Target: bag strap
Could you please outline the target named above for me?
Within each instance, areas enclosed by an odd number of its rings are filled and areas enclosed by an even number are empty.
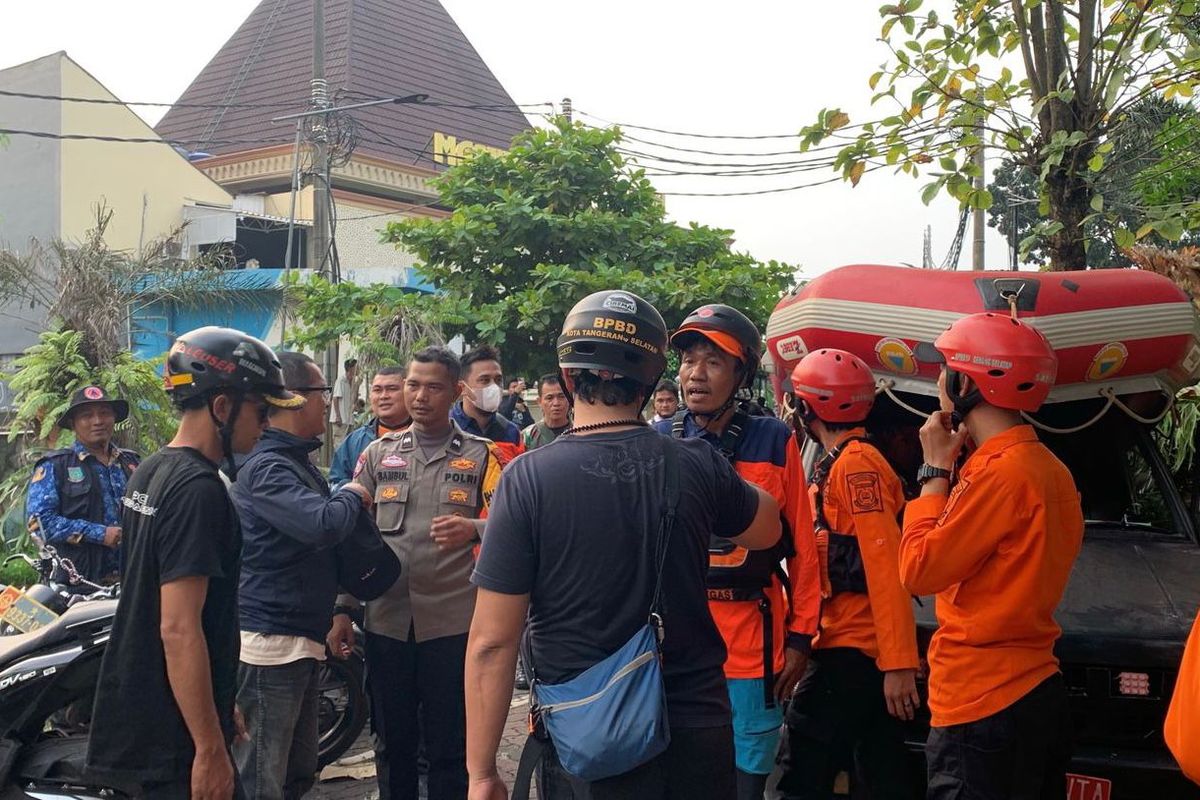
[[[661,605],[662,574],[664,569],[669,542],[674,528],[680,493],[677,445],[671,437],[659,437],[663,449],[664,491],[664,508],[656,538],[654,551],[655,583],[649,614],[660,615]],[[661,627],[661,615],[658,622]]]
[[[866,442],[870,438],[863,436],[853,436],[844,440],[825,454],[818,462],[813,472],[810,483],[815,484],[817,488],[814,506],[816,522],[819,527],[829,528],[824,512],[824,492],[827,480],[832,471],[833,465],[840,456],[846,446],[854,442]]]

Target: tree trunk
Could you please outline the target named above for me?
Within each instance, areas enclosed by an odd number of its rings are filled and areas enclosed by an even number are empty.
[[[1047,248],[1050,258],[1050,270],[1055,271],[1084,270],[1087,266],[1086,241],[1084,231],[1084,220],[1090,213],[1091,189],[1082,177],[1061,167],[1054,170],[1047,180],[1050,214],[1051,220],[1062,224],[1062,229],[1049,237]],[[1068,156],[1063,161],[1070,161]]]

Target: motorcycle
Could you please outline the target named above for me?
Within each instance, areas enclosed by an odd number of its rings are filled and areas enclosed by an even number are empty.
[[[39,582],[24,590],[0,585],[0,800],[35,797],[51,800],[94,797],[121,797],[119,789],[91,785],[84,773],[91,707],[101,661],[115,616],[120,587],[95,585],[80,577],[70,560],[59,557],[53,547],[45,546],[35,558],[20,553],[5,561],[24,560],[40,574]],[[366,724],[368,709],[363,683],[364,667],[361,629],[356,626],[356,642],[346,659],[327,658],[321,668],[318,696],[319,767],[323,767],[341,757],[354,744]]]
[[[336,658],[329,652],[319,671],[318,700],[318,765],[320,770],[339,759],[357,740],[367,722],[369,708],[364,686],[364,662],[363,635],[359,620],[354,622],[355,642],[345,659]]]
[[[121,797],[119,790],[90,783],[83,774],[87,747],[87,725],[101,661],[115,615],[120,586],[104,587],[82,580],[68,559],[60,559],[51,547],[45,547],[37,559],[24,555],[11,556],[5,561],[24,560],[38,571],[42,581],[26,590],[3,586],[0,596],[0,800],[35,798],[42,800]],[[50,581],[56,570],[69,578],[67,584]]]

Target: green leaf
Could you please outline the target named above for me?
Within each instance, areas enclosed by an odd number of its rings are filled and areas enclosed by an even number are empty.
[[[1114,240],[1117,246],[1122,249],[1126,249],[1133,246],[1137,240],[1133,232],[1124,227],[1119,227],[1113,231]]]
[[[1095,153],[1088,161],[1088,169],[1092,172],[1100,172],[1104,167],[1105,161],[1104,156],[1099,153]]]
[[[1092,210],[1096,212],[1103,212],[1105,203],[1103,195],[1096,193],[1092,198],[1089,205]]]

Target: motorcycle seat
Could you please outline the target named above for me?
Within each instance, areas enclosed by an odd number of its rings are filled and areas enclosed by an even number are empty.
[[[113,617],[118,603],[114,600],[98,600],[78,604],[70,608],[53,623],[28,633],[23,633],[0,637],[0,670],[7,668],[18,660],[40,648],[52,645],[67,638],[72,628],[106,617]]]

